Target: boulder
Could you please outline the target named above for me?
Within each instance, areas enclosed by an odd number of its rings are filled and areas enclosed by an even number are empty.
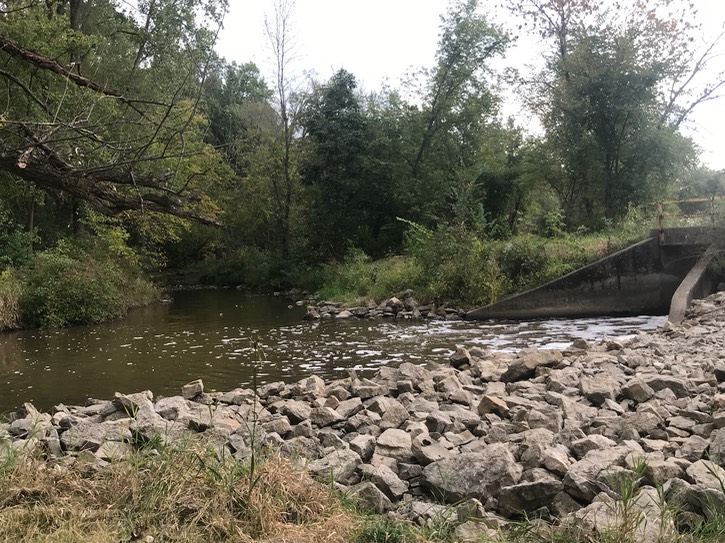
[[[369,481],[364,481],[348,489],[348,495],[357,500],[360,505],[365,509],[379,514],[383,514],[390,510],[394,507],[390,499],[373,483]]]
[[[451,503],[470,498],[476,498],[484,502],[491,497],[496,497],[502,487],[514,485],[518,483],[523,471],[506,445],[498,443],[487,446],[483,451],[472,453],[463,453],[431,463],[424,468],[421,480],[422,484],[429,489],[434,496]]]
[[[378,455],[385,456],[403,462],[408,462],[414,458],[412,447],[412,440],[409,434],[403,430],[397,429],[387,429],[378,437],[375,450]]]
[[[358,467],[362,461],[359,455],[350,449],[344,448],[340,448],[319,459],[308,464],[308,468],[311,474],[319,479],[338,482],[344,485],[348,485],[354,483],[354,475]]]
[[[202,379],[197,379],[183,386],[181,391],[183,399],[191,400],[203,392],[204,389]]]
[[[543,477],[531,482],[523,482],[513,485],[501,488],[497,498],[498,502],[498,508],[501,513],[507,516],[526,514],[530,514],[539,509],[549,506],[554,498],[563,488],[562,482],[553,476]]]
[[[510,364],[504,373],[501,375],[500,380],[507,383],[527,379],[534,378],[537,368],[554,366],[560,362],[563,354],[559,351],[551,350],[523,349]]]
[[[602,373],[592,376],[582,376],[579,384],[579,388],[583,396],[587,398],[594,406],[601,406],[606,399],[614,400],[620,392],[620,385],[618,381],[610,375],[606,373]]]

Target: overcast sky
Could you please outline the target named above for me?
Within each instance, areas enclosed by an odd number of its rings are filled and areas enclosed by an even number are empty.
[[[364,91],[378,90],[386,79],[395,87],[404,73],[412,68],[433,66],[441,16],[448,5],[448,0],[296,0],[293,21],[297,44],[296,51],[299,57],[296,63],[298,72],[314,70],[320,80],[327,80],[337,69],[344,68],[355,75]],[[230,61],[244,62],[253,61],[271,82],[271,57],[264,26],[265,13],[272,18],[274,13],[274,0],[230,0],[231,6],[216,50]],[[703,149],[702,162],[715,169],[725,169],[725,99],[700,105],[686,130]],[[714,33],[725,24],[725,0],[695,0],[708,32]],[[514,49],[508,54],[509,62],[517,65],[535,60],[541,54],[538,46],[530,42]],[[515,101],[509,101],[505,109],[505,114],[514,114],[524,126],[529,115],[521,113]]]

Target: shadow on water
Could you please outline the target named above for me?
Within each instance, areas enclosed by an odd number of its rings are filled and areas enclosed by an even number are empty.
[[[529,346],[562,348],[575,338],[621,337],[661,325],[665,317],[560,320],[513,323],[458,322],[396,323],[388,321],[326,321],[311,323],[300,321],[304,310],[279,297],[246,295],[234,290],[205,290],[175,293],[173,302],[134,310],[127,317],[110,323],[53,331],[30,330],[0,334],[0,412],[12,410],[26,400],[45,410],[58,403],[79,404],[90,398],[110,398],[115,391],[130,392],[148,389],[159,395],[178,394],[181,386],[192,379],[203,378],[207,390],[227,390],[250,384],[254,366],[258,366],[258,382],[294,381],[313,374],[326,379],[346,377],[348,368],[354,367],[364,374],[384,365],[411,362],[444,361],[457,345],[478,345],[499,350],[516,350]],[[254,341],[259,341],[260,349],[255,352]]]

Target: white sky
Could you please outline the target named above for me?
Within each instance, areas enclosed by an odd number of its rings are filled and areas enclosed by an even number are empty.
[[[438,39],[440,17],[446,10],[449,0],[296,0],[293,19],[297,55],[296,68],[299,72],[314,71],[320,81],[326,80],[341,67],[354,74],[364,91],[378,90],[386,79],[395,87],[404,73],[412,68],[432,67]],[[265,13],[273,19],[275,0],[230,0],[230,10],[216,50],[228,60],[241,63],[252,61],[258,66],[267,80],[271,81],[271,55],[264,27]],[[725,170],[725,98],[699,106],[685,130],[703,150],[702,160],[708,167]],[[695,0],[707,32],[714,33],[725,24],[725,0]],[[514,65],[536,60],[541,53],[534,41],[511,50],[508,57]],[[519,110],[519,105],[513,100],[506,105],[504,112],[516,116],[523,123],[530,115]],[[492,13],[492,19],[501,14]]]

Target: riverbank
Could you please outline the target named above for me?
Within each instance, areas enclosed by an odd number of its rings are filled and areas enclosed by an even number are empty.
[[[199,441],[219,458],[233,458],[243,467],[263,449],[275,451],[374,511],[427,526],[443,526],[460,541],[476,541],[514,526],[525,515],[602,533],[617,531],[617,541],[654,540],[661,535],[707,541],[705,530],[725,529],[725,383],[725,292],[695,304],[689,317],[681,325],[639,335],[628,341],[578,341],[565,351],[528,349],[512,355],[479,348],[460,348],[446,365],[402,363],[398,368],[384,367],[371,379],[352,376],[327,383],[314,376],[293,384],[273,383],[221,393],[205,393],[201,382],[190,383],[176,397],[156,398],[148,391],[77,406],[57,406],[48,413],[39,413],[29,404],[0,429],[5,460],[30,450],[58,469],[73,470],[81,466],[95,477],[124,459],[136,459],[139,450],[170,449],[176,444]],[[32,504],[20,503],[20,510],[32,510]],[[142,536],[161,537],[150,531]]]

